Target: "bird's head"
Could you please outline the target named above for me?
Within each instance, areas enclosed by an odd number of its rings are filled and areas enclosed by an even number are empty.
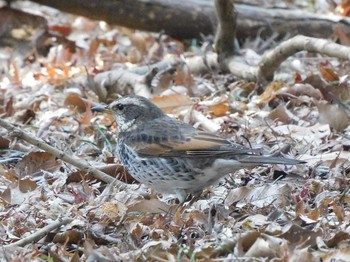
[[[125,96],[118,99],[107,106],[94,106],[91,111],[106,112],[110,112],[114,117],[119,127],[120,131],[124,132],[134,130],[138,128],[142,128],[143,124],[147,122],[164,116],[165,115],[157,106],[147,99],[143,97],[134,95],[132,96]]]

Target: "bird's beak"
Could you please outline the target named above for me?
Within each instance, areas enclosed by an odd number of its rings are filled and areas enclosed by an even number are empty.
[[[106,105],[102,105],[99,104],[95,105],[91,108],[92,113],[93,112],[104,112],[111,113],[111,112],[110,108]]]

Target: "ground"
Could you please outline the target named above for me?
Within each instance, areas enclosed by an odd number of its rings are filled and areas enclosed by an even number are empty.
[[[37,260],[42,261],[116,261],[120,260],[179,261],[243,260],[248,257],[256,260],[295,261],[332,261],[348,261],[350,255],[349,135],[349,61],[301,52],[285,61],[275,75],[275,80],[267,82],[248,82],[217,70],[202,74],[191,73],[185,66],[174,65],[164,71],[151,74],[149,83],[142,77],[113,86],[96,87],[103,72],[122,72],[122,76],[171,57],[202,56],[211,44],[194,41],[190,44],[175,40],[161,34],[136,31],[78,17],[45,7],[24,2],[18,5],[26,12],[36,13],[36,17],[22,13],[15,16],[3,14],[2,28],[7,28],[1,40],[0,57],[0,113],[2,119],[65,153],[70,158],[76,158],[117,177],[119,182],[129,180],[126,189],[114,183],[110,184],[78,171],[77,167],[26,141],[5,129],[0,129],[0,244],[4,247],[0,260],[13,261]],[[306,164],[291,166],[267,166],[250,169],[243,169],[224,178],[218,184],[206,189],[199,198],[183,206],[178,206],[175,201],[163,202],[160,195],[133,180],[120,165],[114,150],[118,129],[110,115],[91,113],[91,105],[112,100],[115,96],[138,92],[149,97],[167,113],[206,131],[215,132],[242,145],[260,147],[267,153],[303,160]],[[261,56],[243,45],[239,56],[254,65]],[[18,242],[28,237],[34,237],[27,242]],[[47,229],[42,235],[40,229]]]

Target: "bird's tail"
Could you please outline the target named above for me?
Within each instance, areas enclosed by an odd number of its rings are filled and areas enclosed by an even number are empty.
[[[290,165],[303,164],[307,162],[299,160],[280,157],[260,156],[248,156],[238,160],[241,161],[239,162],[246,164],[258,164],[256,165],[263,164],[279,164]]]

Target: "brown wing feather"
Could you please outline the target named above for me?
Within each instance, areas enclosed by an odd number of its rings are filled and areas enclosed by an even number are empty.
[[[186,136],[176,136],[172,138],[155,136],[156,135],[144,137],[143,141],[128,138],[128,143],[125,145],[132,147],[139,155],[147,157],[175,157],[184,156],[193,158],[198,157],[203,157],[217,155],[242,155],[253,154],[257,152],[256,150],[234,144],[225,139],[213,134],[198,131]]]

